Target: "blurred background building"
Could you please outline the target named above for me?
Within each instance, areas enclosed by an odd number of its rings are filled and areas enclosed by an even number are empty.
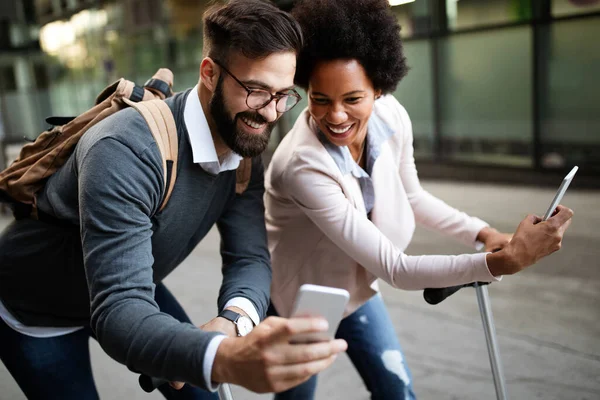
[[[415,150],[421,176],[456,177],[471,179],[558,183],[557,178],[573,165],[580,165],[577,182],[600,188],[600,0],[388,0],[401,23],[406,55],[411,69],[394,94],[407,109],[413,121]],[[103,87],[122,76],[142,84],[160,67],[169,67],[175,73],[175,90],[182,90],[196,84],[202,53],[201,16],[211,1],[186,0],[0,0],[0,140],[9,143],[31,140],[47,127],[43,119],[50,115],[75,115],[89,108]],[[304,99],[282,122],[273,136],[272,150],[307,103]],[[290,9],[294,0],[274,1],[284,9]]]

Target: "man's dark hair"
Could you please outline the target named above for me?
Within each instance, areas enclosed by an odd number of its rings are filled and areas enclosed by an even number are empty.
[[[225,63],[231,51],[238,51],[248,58],[260,59],[274,53],[289,51],[298,54],[303,45],[302,31],[298,23],[287,13],[279,9],[270,2],[261,0],[231,0],[226,4],[211,7],[204,15],[204,47],[209,46],[205,55]]]
[[[363,67],[376,90],[380,90],[385,94],[393,92],[399,82],[408,71],[400,37],[400,26],[390,8],[388,0],[299,0],[292,11],[292,15],[300,24],[304,34],[305,46],[299,55],[294,83],[307,90],[310,76],[316,64],[322,61],[341,59],[356,59]]]

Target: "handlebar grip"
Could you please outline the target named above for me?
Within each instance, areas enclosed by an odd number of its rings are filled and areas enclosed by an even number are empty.
[[[469,285],[460,285],[443,288],[426,288],[423,292],[423,296],[426,302],[432,305],[438,304],[462,288]]]
[[[141,376],[140,374],[138,381],[140,386],[145,392],[150,393],[160,386],[168,382],[167,380],[160,378],[151,377],[143,374]]]
[[[443,288],[426,288],[423,292],[423,296],[426,302],[432,305],[438,304],[459,290],[464,287],[474,287],[477,285],[481,286],[490,284],[490,282],[474,282],[466,284],[460,285]]]

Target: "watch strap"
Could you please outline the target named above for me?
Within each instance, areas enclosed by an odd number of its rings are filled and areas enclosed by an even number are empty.
[[[242,315],[238,313],[231,310],[227,310],[228,309],[221,311],[221,313],[217,316],[222,317],[231,321],[235,324],[240,317]]]

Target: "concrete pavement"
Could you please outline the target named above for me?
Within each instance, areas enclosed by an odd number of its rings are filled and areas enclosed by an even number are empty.
[[[600,399],[600,234],[596,228],[600,225],[600,191],[583,191],[569,190],[562,203],[575,210],[575,218],[565,238],[562,250],[520,274],[504,278],[502,282],[489,287],[509,398],[513,399],[584,400]],[[474,289],[464,289],[437,306],[428,305],[422,298],[422,291],[411,292],[395,290],[382,283],[382,292],[412,371],[415,388],[419,399],[496,399]],[[554,189],[425,181],[422,185],[434,194],[467,213],[481,217],[499,230],[512,231],[527,213],[543,214],[554,194]],[[176,294],[194,321],[199,324],[213,317],[216,311],[216,296],[220,280],[220,257],[218,253],[218,233],[214,229],[184,263],[166,281],[167,286]],[[91,341],[92,363],[99,392],[102,399],[161,399],[159,393],[145,394],[137,385],[137,376],[105,355],[95,341]],[[360,379],[345,355],[320,376],[317,398],[354,400],[370,398]],[[440,235],[418,228],[407,254],[454,254],[473,251]],[[0,400],[21,400],[25,398],[4,367],[0,363]],[[236,400],[270,399],[270,395],[257,395],[236,387],[234,393]],[[0,219],[0,228],[8,223],[8,218]]]

